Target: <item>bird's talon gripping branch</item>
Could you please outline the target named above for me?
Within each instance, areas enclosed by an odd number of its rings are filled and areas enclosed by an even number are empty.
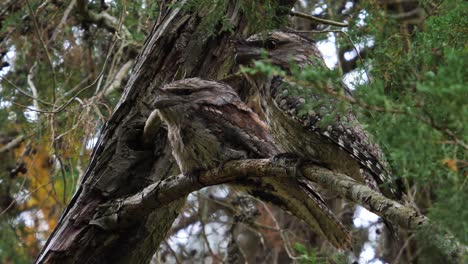
[[[316,165],[327,168],[326,164],[318,160],[310,159],[306,160],[299,156],[293,153],[281,153],[272,157],[272,165],[277,166],[284,168],[289,176],[299,178],[303,178],[302,167],[308,165]]]
[[[302,159],[298,156],[294,154],[290,153],[281,153],[272,157],[272,165],[280,167],[285,169],[286,173],[291,177],[302,177],[301,168],[302,163]]]

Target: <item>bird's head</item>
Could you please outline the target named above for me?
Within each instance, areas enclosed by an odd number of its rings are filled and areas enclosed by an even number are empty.
[[[246,65],[250,65],[253,61],[258,60],[266,59],[274,65],[280,67],[284,70],[289,70],[291,62],[301,66],[313,64],[319,59],[320,63],[324,63],[321,54],[316,45],[313,41],[293,32],[277,31],[272,32],[255,34],[244,40],[237,41],[236,50],[236,63]]]
[[[219,106],[232,101],[238,99],[237,93],[228,85],[220,82],[205,80],[198,78],[190,78],[173,82],[165,85],[157,91],[159,92],[153,104],[154,108],[158,109],[162,115],[167,116],[174,114],[179,115],[196,111],[201,105],[212,105]]]

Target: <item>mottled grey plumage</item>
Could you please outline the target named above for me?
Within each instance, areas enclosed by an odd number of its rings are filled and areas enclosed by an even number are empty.
[[[298,155],[306,159],[312,158],[323,162],[332,169],[346,174],[391,197],[395,197],[396,191],[388,186],[392,181],[382,151],[370,138],[351,110],[347,109],[343,112],[337,114],[339,100],[314,87],[303,87],[289,83],[278,76],[268,77],[261,74],[251,76],[251,80],[260,94],[260,101],[275,140],[285,151]],[[248,63],[254,60],[264,58],[265,54],[270,62],[286,71],[290,71],[291,61],[300,67],[310,65],[324,69],[326,66],[315,43],[295,33],[278,31],[269,33],[253,35],[238,45],[237,59],[239,63]],[[346,96],[351,96],[350,92],[344,87]],[[329,118],[330,122],[321,122],[325,118]],[[305,105],[312,106],[309,110]]]
[[[245,158],[266,158],[280,153],[271,137],[267,125],[260,120],[258,116],[245,105],[231,87],[223,83],[195,78],[191,78],[168,84],[161,89],[161,95],[156,98],[155,105],[161,118],[168,125],[168,134],[173,150],[173,154],[179,166],[185,175],[197,170],[217,167],[230,160]],[[349,247],[350,241],[350,235],[343,225],[332,213],[317,193],[306,181],[287,178],[266,177],[264,178],[251,178],[231,184],[246,191],[250,194],[259,198],[270,202],[290,212],[303,220],[317,232],[325,237],[336,247],[340,248]]]

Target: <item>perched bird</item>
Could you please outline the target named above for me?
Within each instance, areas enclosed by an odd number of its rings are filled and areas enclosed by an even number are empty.
[[[302,87],[279,76],[270,76],[260,73],[249,76],[252,85],[259,94],[259,100],[274,139],[279,146],[288,153],[294,154],[304,159],[314,159],[324,163],[331,169],[346,174],[391,198],[398,197],[397,191],[391,185],[392,180],[381,148],[373,142],[349,107],[340,111],[338,99],[323,90],[333,91],[326,87]],[[238,42],[236,60],[239,64],[250,65],[256,60],[266,60],[290,74],[293,66],[301,69],[310,68],[321,70],[327,69],[320,52],[314,42],[294,32],[276,31],[268,33],[257,34]],[[342,93],[346,96],[352,96],[351,92],[344,86]]]
[[[169,138],[175,158],[182,172],[187,175],[197,170],[215,168],[222,165],[229,160],[251,158],[268,158],[281,152],[276,146],[270,135],[269,129],[250,108],[243,103],[232,87],[224,83],[196,78],[191,78],[174,82],[163,86],[154,103],[160,117],[167,125]],[[350,248],[350,235],[346,229],[330,210],[321,198],[307,182],[299,179],[291,178],[263,177],[265,178],[250,178],[229,184],[265,201],[270,202],[291,213],[306,222],[314,231],[323,236],[333,245],[338,248]]]

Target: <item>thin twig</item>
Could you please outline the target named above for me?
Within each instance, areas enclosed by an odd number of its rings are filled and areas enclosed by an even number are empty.
[[[124,79],[127,75],[133,64],[134,60],[130,59],[124,64],[122,66],[118,72],[115,75],[112,81],[102,92],[105,96],[107,96],[117,88],[121,86]]]
[[[400,263],[399,260],[400,262],[400,257],[401,257],[403,252],[407,247],[408,246],[410,241],[414,238],[415,234],[411,234],[406,240],[405,238],[405,241],[403,245],[400,249],[397,255],[392,263]]]
[[[290,259],[297,260],[301,259],[300,257],[296,257],[292,251],[290,247],[290,243],[289,240],[285,234],[285,232],[280,226],[276,218],[267,205],[262,201],[260,201],[272,220],[275,224],[276,227],[279,231],[280,236],[283,242],[283,244],[287,253]]]
[[[37,98],[38,98],[38,94],[37,89],[33,81],[35,69],[37,65],[37,61],[31,68],[27,76],[27,82],[32,92],[33,96],[33,103],[34,107],[38,110],[40,110]]]
[[[52,58],[49,52],[46,44],[42,37],[41,31],[40,31],[39,27],[35,13],[32,9],[31,4],[30,6],[29,0],[26,0],[27,6],[32,18],[35,30],[41,44],[41,46],[45,53],[49,64],[51,68],[53,79],[52,100],[53,104],[55,104],[56,95],[56,91],[55,91],[57,83],[56,77],[55,68],[53,64]]]
[[[16,147],[22,142],[23,142],[24,138],[25,138],[23,134],[19,135],[14,139],[5,145],[0,148],[0,154],[2,154]]]
[[[372,79],[371,79],[360,52],[357,47],[353,41],[351,37],[346,31],[340,30],[303,30],[299,31],[295,31],[295,32],[300,33],[309,33],[313,34],[328,33],[335,33],[344,34],[347,38],[357,55],[359,60],[361,63],[365,73],[370,83],[372,83]]]
[[[307,19],[318,23],[323,24],[331,25],[341,27],[346,27],[350,26],[346,23],[339,22],[325,19],[320,18],[307,14],[291,10],[290,13],[291,15]]]
[[[1,79],[5,81],[10,85],[13,87],[22,94],[26,96],[27,97],[31,98],[31,99],[39,102],[46,105],[53,106],[54,106],[53,104],[45,101],[32,95],[31,95],[17,86],[11,81],[3,76],[0,76]]]
[[[20,194],[16,195],[19,197],[20,196],[24,196],[18,200],[15,200],[18,198],[13,199],[13,200],[1,213],[0,211],[0,216],[1,216],[7,212],[15,203],[16,202],[21,202],[25,201],[36,192],[42,188],[43,188],[48,185],[51,184],[53,185],[53,182],[56,180],[53,178],[52,177],[49,181],[37,187],[33,190],[24,195]],[[24,177],[24,179],[19,188],[21,190],[25,188],[25,184],[27,179],[27,177]],[[54,196],[54,200],[61,204],[60,201],[58,201]]]
[[[94,86],[103,74],[108,61],[117,41],[115,40],[112,45],[108,53],[104,62],[104,64],[101,71],[94,81],[89,85],[80,90],[71,98],[65,103],[59,107],[54,110],[50,111],[42,110],[36,110],[18,103],[14,102],[11,103],[14,104],[23,108],[40,113],[43,113],[56,114],[62,111],[69,105],[73,102],[74,99],[78,97],[81,93]]]
[[[219,256],[215,254],[210,245],[209,240],[207,236],[205,228],[206,224],[205,225],[204,216],[201,214],[200,209],[196,211],[199,216],[199,220],[202,227],[201,228],[201,234],[210,254],[211,255],[213,259],[217,259],[223,262],[223,261]]]
[[[60,30],[66,22],[70,13],[75,5],[76,4],[76,0],[71,0],[68,6],[64,12],[64,13],[61,20],[59,24],[55,29],[50,40],[51,41],[55,40],[56,36],[57,36],[58,30]]]
[[[165,240],[164,242],[169,250],[173,255],[177,264],[182,264],[182,262],[179,258],[177,254],[172,248],[168,242],[168,241]]]
[[[75,93],[75,91],[79,90],[80,87],[91,78],[91,74],[89,74],[89,75],[82,79],[81,81],[68,91],[64,92],[63,95],[58,97],[58,100],[61,100],[71,94]]]

